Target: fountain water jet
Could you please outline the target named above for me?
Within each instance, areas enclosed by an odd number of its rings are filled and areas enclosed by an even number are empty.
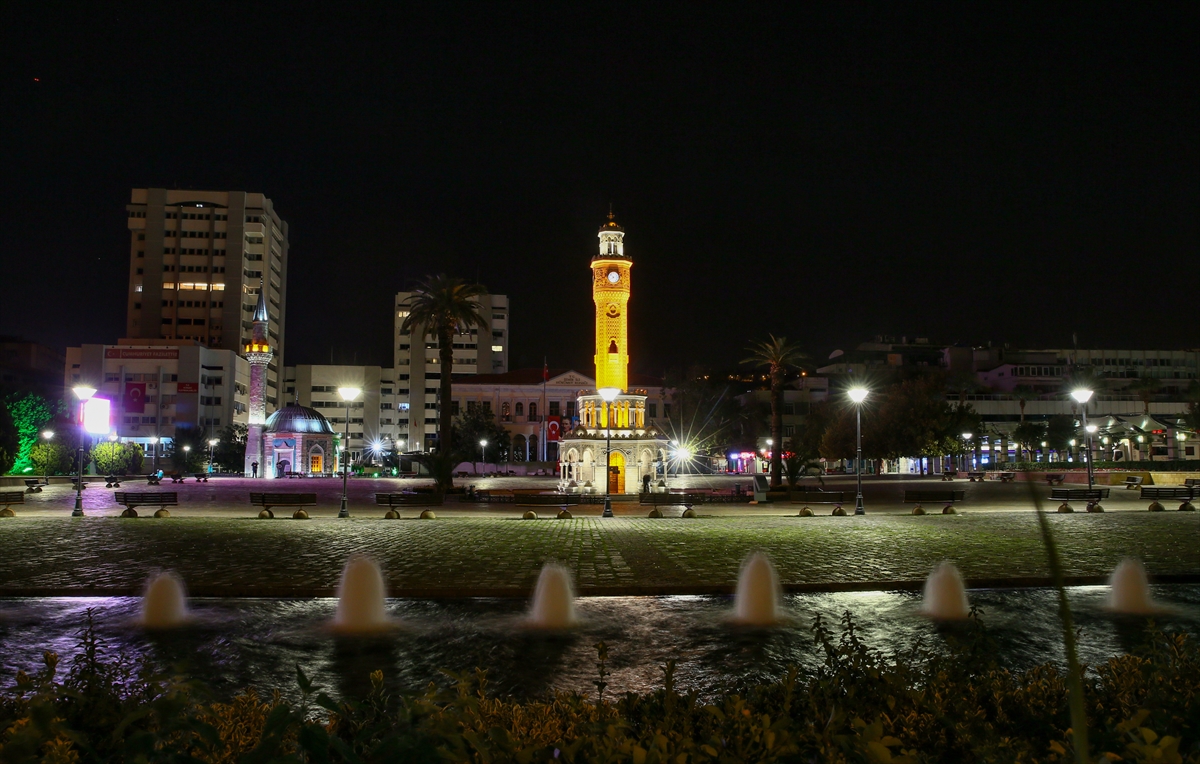
[[[176,628],[186,623],[188,619],[186,593],[182,579],[175,572],[165,571],[156,574],[149,579],[143,595],[141,623],[145,628],[162,629]]]
[[[962,577],[956,566],[945,560],[928,577],[924,586],[922,611],[925,615],[938,620],[962,620],[969,616],[969,605]]]
[[[1108,608],[1114,612],[1124,614],[1149,614],[1160,612],[1161,608],[1153,601],[1146,572],[1141,562],[1133,558],[1124,558],[1117,567],[1109,579],[1110,589]]]
[[[570,571],[564,567],[550,562],[543,566],[535,588],[528,622],[531,626],[548,629],[562,629],[571,627],[577,623],[574,607],[574,595]]]
[[[385,597],[386,591],[381,569],[372,558],[357,553],[348,559],[343,569],[337,592],[338,604],[333,626],[337,631],[351,633],[378,631],[390,626],[391,622],[386,613]]]
[[[749,556],[743,564],[739,575],[735,598],[734,622],[756,626],[767,626],[777,624],[780,620],[780,609],[781,592],[777,574],[772,564],[764,554],[756,552]]]

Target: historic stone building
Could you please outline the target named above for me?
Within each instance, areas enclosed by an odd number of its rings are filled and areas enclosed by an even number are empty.
[[[560,469],[562,478],[595,491],[616,494],[635,493],[641,490],[646,479],[654,479],[658,464],[664,463],[668,455],[668,441],[649,419],[647,409],[648,389],[629,386],[628,305],[631,294],[632,261],[624,252],[624,231],[609,213],[609,221],[599,229],[599,252],[591,261],[593,299],[595,307],[595,387],[581,390],[576,399],[579,424],[563,435],[560,450]]]

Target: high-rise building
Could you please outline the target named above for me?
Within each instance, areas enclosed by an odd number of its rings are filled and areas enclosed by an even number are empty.
[[[266,374],[266,401],[268,412],[277,408],[285,349],[284,330],[288,252],[288,225],[278,217],[271,200],[261,193],[133,188],[127,211],[131,242],[126,336],[131,339],[162,340],[194,340],[210,348],[240,352],[251,342],[252,322],[261,283],[265,286],[268,315],[267,338],[275,354]]]
[[[453,340],[453,370],[441,370],[436,336],[427,332],[424,326],[416,326],[411,333],[403,332],[403,324],[409,313],[408,307],[412,292],[399,292],[395,300],[394,364],[397,408],[407,414],[407,433],[401,428],[397,436],[408,441],[414,449],[436,445],[439,382],[443,371],[455,374],[501,374],[508,371],[509,336],[509,301],[506,295],[486,294],[479,296],[480,312],[489,322],[490,328],[481,329],[473,328],[467,333],[455,336]]]

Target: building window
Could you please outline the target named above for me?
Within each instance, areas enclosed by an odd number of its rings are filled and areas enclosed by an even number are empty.
[[[515,414],[519,416],[524,416],[524,406],[523,402],[517,402],[515,405]]]
[[[657,404],[652,402],[647,404],[648,417],[652,418],[657,418]]]
[[[568,418],[574,418],[576,414],[576,403],[573,401],[567,401],[566,414]]]
[[[560,416],[560,401],[550,401],[548,414],[551,416]]]
[[[537,416],[537,403],[531,402],[528,407],[529,411],[529,416],[531,419]]]

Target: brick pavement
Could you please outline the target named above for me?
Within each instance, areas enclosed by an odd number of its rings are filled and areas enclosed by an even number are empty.
[[[776,563],[785,586],[834,588],[845,585],[920,581],[941,559],[955,560],[970,582],[1045,578],[1047,568],[1033,512],[978,512],[952,516],[886,515],[801,518],[764,515],[652,520],[640,517],[525,521],[476,513],[429,521],[368,518],[264,521],[221,517],[122,520],[114,518],[17,517],[0,521],[0,595],[42,593],[135,593],[152,570],[170,568],[180,572],[196,595],[273,596],[327,594],[334,589],[342,565],[351,553],[366,552],[381,562],[393,596],[526,595],[543,563],[554,559],[572,567],[582,593],[719,591],[734,585],[741,560],[752,551],[766,551]],[[1126,555],[1142,558],[1152,575],[1200,576],[1200,513],[1150,512],[1050,515],[1069,577],[1103,577]]]

